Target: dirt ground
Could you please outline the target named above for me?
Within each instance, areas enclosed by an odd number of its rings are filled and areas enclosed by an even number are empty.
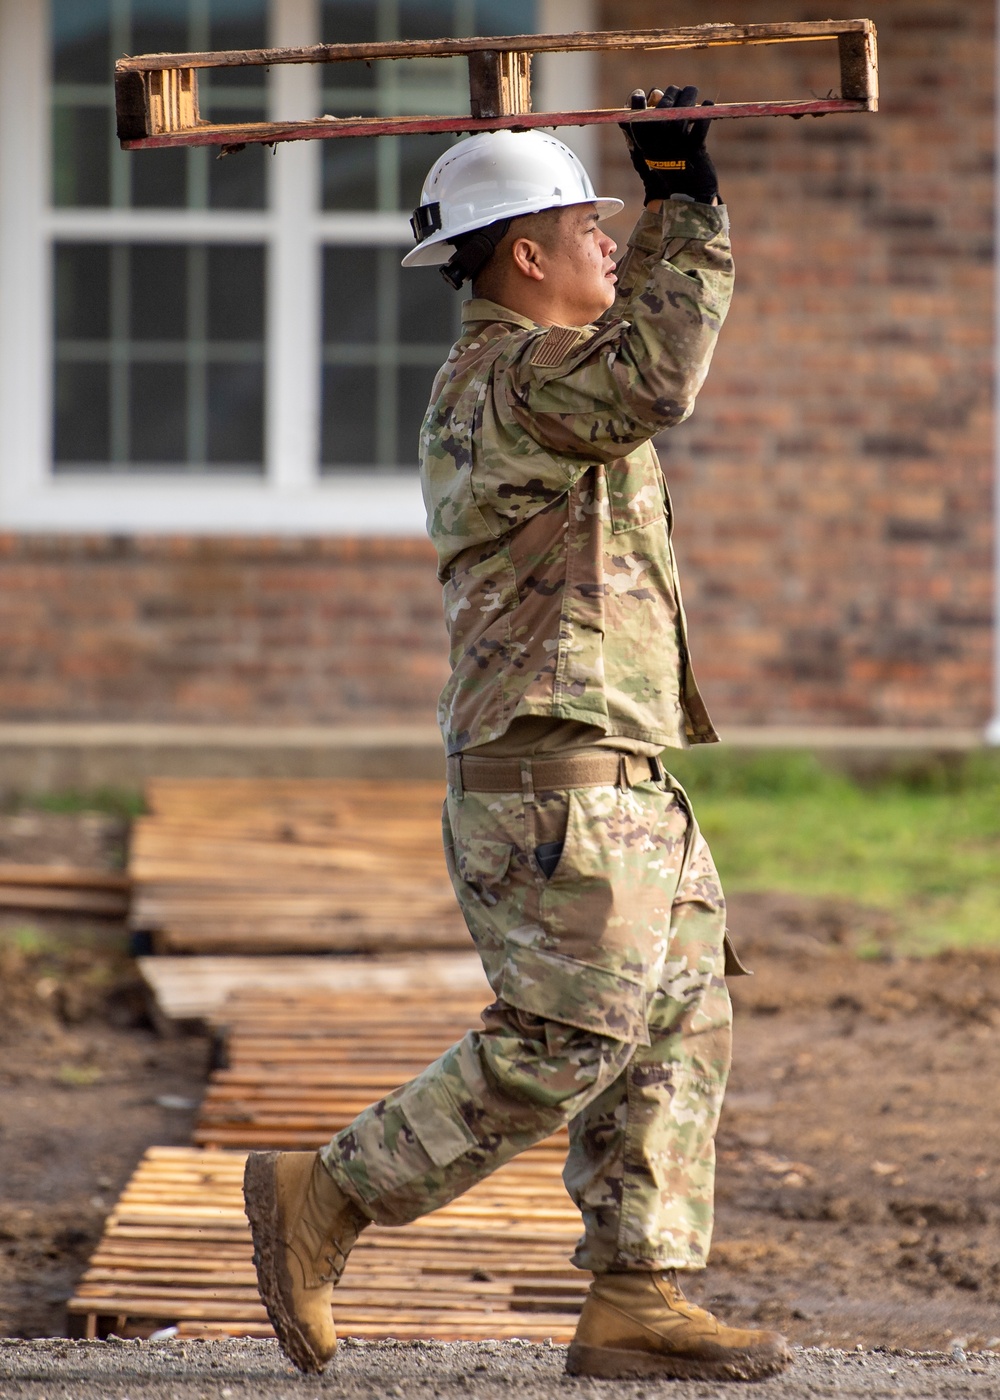
[[[924,961],[858,959],[851,947],[881,933],[863,909],[762,897],[734,899],[730,922],[755,976],[731,983],[736,1011],[736,1058],[720,1131],[716,1239],[710,1268],[692,1292],[732,1319],[776,1325],[805,1345],[1000,1348],[1000,1125],[996,1089],[1000,1071],[1000,953],[952,954]]]
[[[805,1346],[1000,1350],[1000,1120],[995,1099],[1000,1070],[1000,953],[958,954],[920,962],[893,959],[890,929],[871,911],[840,903],[761,895],[734,898],[729,925],[755,976],[732,982],[737,1019],[736,1061],[719,1138],[718,1219],[711,1266],[687,1290],[732,1321],[776,1326]],[[161,1040],[150,1030],[120,925],[4,913],[0,928],[0,1337],[55,1337],[65,1331],[65,1303],[99,1233],[104,1216],[147,1144],[187,1142],[207,1069],[209,1048],[203,1039]],[[122,829],[74,818],[44,818],[29,847],[13,854],[12,817],[0,817],[0,859],[46,859],[120,863]],[[862,961],[854,949],[882,943],[882,956]]]
[[[141,985],[128,954],[125,926],[116,922],[0,910],[0,1336],[43,1337],[66,1333],[65,1303],[98,1238],[107,1213],[147,1145],[187,1143],[207,1071],[207,1043],[199,1038],[170,1042],[155,1035],[147,1019]],[[0,815],[0,861],[117,869],[124,864],[125,823],[100,813],[61,814],[27,812]]]

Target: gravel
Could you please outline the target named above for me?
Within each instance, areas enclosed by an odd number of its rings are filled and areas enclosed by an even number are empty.
[[[563,1374],[565,1347],[514,1341],[469,1343],[345,1341],[329,1370],[322,1377],[303,1377],[292,1370],[274,1341],[129,1341],[112,1338],[105,1342],[0,1340],[0,1396],[5,1400],[175,1400],[333,1400],[337,1398],[402,1397],[474,1400],[538,1400],[551,1396],[564,1400],[605,1396],[623,1400],[669,1396],[671,1400],[703,1400],[740,1389],[707,1384],[666,1381],[602,1382],[566,1378]],[[1000,1353],[963,1351],[957,1346],[947,1353],[893,1350],[851,1351],[797,1348],[795,1364],[784,1376],[752,1387],[753,1400],[865,1397],[994,1397],[1000,1394]]]

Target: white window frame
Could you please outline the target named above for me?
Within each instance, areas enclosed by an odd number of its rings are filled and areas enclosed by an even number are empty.
[[[319,142],[291,143],[279,148],[271,167],[270,202],[267,211],[59,209],[50,206],[49,0],[0,0],[0,530],[47,532],[357,535],[424,535],[424,513],[416,474],[344,473],[322,475],[319,462],[321,260],[325,244],[406,244],[410,237],[406,215],[329,212],[319,208]],[[51,252],[57,238],[264,243],[268,249],[265,466],[258,478],[186,473],[54,473],[52,459],[52,355]],[[536,105],[547,110],[592,106],[596,59],[589,53],[537,58]],[[321,75],[317,66],[279,66],[271,75],[273,112],[285,118],[311,115]],[[316,42],[319,28],[318,0],[271,0],[271,45],[290,46]],[[593,28],[596,0],[538,0],[540,32]],[[595,153],[593,127],[562,132],[589,165]]]

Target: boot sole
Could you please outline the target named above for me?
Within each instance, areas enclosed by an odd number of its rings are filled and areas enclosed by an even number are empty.
[[[254,1258],[259,1291],[269,1319],[284,1352],[300,1371],[311,1375],[323,1372],[329,1359],[317,1355],[286,1309],[279,1279],[275,1246],[279,1238],[275,1173],[276,1153],[251,1152],[247,1158],[243,1181],[245,1212],[250,1224],[254,1248]]]
[[[574,1342],[569,1347],[566,1364],[566,1374],[611,1380],[632,1378],[663,1377],[685,1380],[751,1382],[777,1375],[786,1369],[793,1358],[787,1348],[781,1345],[756,1348],[752,1351],[736,1351],[716,1359],[590,1346]]]

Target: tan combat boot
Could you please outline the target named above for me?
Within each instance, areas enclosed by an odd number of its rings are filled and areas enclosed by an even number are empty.
[[[721,1324],[713,1315],[687,1301],[678,1286],[674,1270],[655,1272],[631,1272],[598,1274],[591,1285],[567,1359],[567,1373],[609,1379],[658,1376],[715,1381],[753,1381],[779,1373],[792,1359],[784,1338],[776,1332],[733,1329]]]
[[[336,1350],[337,1340],[331,1309],[333,1286],[339,1281],[350,1250],[370,1219],[341,1191],[323,1165],[317,1152],[250,1152],[244,1172],[244,1205],[251,1227],[259,1291],[283,1351],[302,1372],[321,1373]]]

